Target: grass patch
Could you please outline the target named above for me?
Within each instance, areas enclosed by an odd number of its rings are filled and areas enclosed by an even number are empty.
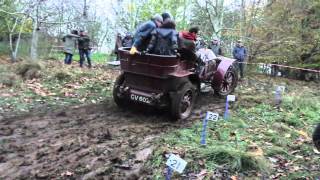
[[[16,73],[22,77],[22,78],[26,79],[30,79],[39,78],[41,74],[41,70],[44,69],[43,65],[38,62],[27,61],[22,63],[20,63],[17,67],[16,69]]]
[[[93,63],[100,64],[104,64],[109,61],[111,61],[115,59],[115,55],[103,53],[95,52],[90,55],[92,62]],[[61,60],[63,61],[65,57],[65,54],[63,53],[54,53],[48,58],[57,60]],[[73,61],[79,62],[80,58],[79,54],[77,53],[75,53],[73,57]]]
[[[21,80],[15,73],[9,72],[0,72],[0,84],[2,84],[9,87],[18,87],[20,85],[21,81]]]
[[[163,170],[165,167],[166,158],[162,155],[165,153],[175,152],[179,154],[188,162],[184,175],[197,174],[206,169],[208,173],[207,178],[213,178],[215,173],[223,171],[229,178],[234,175],[242,174],[244,178],[261,176],[282,178],[281,173],[286,174],[285,179],[289,178],[305,177],[312,178],[319,177],[318,167],[320,163],[320,159],[316,153],[314,153],[310,137],[313,131],[314,125],[320,122],[320,98],[317,84],[294,81],[285,81],[286,91],[282,96],[282,103],[279,110],[274,107],[274,87],[282,82],[278,80],[274,81],[270,84],[269,79],[258,77],[256,83],[252,78],[250,83],[244,82],[239,87],[237,93],[238,101],[233,105],[232,116],[227,122],[221,119],[217,122],[209,122],[207,132],[207,145],[204,147],[200,146],[200,142],[202,123],[198,122],[193,127],[174,131],[159,140],[159,147],[148,164],[154,171],[154,178],[164,177]],[[262,86],[268,87],[262,91],[254,87],[258,87],[261,89]],[[254,151],[250,148],[254,143],[256,150]],[[174,174],[177,179],[182,178],[178,174]]]

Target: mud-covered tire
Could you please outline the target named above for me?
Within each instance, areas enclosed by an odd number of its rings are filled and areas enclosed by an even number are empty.
[[[212,87],[214,91],[214,94],[220,96],[220,97],[224,97],[232,93],[235,89],[237,85],[238,81],[238,74],[236,69],[234,65],[233,65],[229,67],[229,68],[225,74],[221,84],[219,87],[214,86],[214,84],[212,84]]]
[[[172,97],[171,102],[171,114],[173,119],[176,120],[181,119],[179,120],[184,120],[188,118],[192,112],[196,97],[196,87],[190,82],[188,82],[184,84],[178,89],[178,91],[175,96]]]
[[[314,131],[313,135],[312,139],[313,137],[313,142],[316,148],[320,151],[320,125],[319,123]]]
[[[116,79],[116,80],[113,87],[113,97],[114,101],[117,105],[117,106],[121,108],[125,108],[126,104],[126,100],[123,98],[119,97],[119,87],[124,83],[125,77],[124,79],[124,74],[120,74]]]

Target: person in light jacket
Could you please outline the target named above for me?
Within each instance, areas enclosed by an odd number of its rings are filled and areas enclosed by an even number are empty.
[[[64,45],[63,50],[65,54],[65,58],[64,63],[66,64],[70,64],[72,63],[72,59],[73,55],[75,52],[77,48],[77,39],[79,38],[77,30],[72,30],[70,34],[65,35],[63,38]]]

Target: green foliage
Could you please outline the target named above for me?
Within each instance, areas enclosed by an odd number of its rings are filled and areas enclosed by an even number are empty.
[[[111,60],[115,59],[112,55],[104,53],[103,53],[96,52],[91,54],[91,59],[93,63],[104,64],[109,61],[113,61]],[[55,53],[51,54],[49,58],[57,60],[61,60],[63,61],[65,57],[64,53]],[[73,60],[78,62],[80,59],[80,57],[78,53],[77,53],[73,56]]]
[[[252,42],[252,52],[264,61],[272,62],[276,62],[298,66],[314,68],[320,68],[319,58],[315,58],[319,55],[320,45],[319,27],[320,17],[318,12],[313,9],[319,6],[320,2],[315,0],[307,1],[300,1],[290,0],[288,1],[275,1],[265,7],[263,15],[264,24],[263,22],[260,27],[256,27],[252,35],[257,41]]]

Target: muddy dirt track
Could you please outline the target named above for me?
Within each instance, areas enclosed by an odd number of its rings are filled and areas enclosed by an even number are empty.
[[[175,129],[189,126],[196,121],[200,121],[201,117],[208,110],[222,113],[224,106],[223,100],[213,97],[213,93],[207,93],[200,96],[193,114],[186,122],[174,122],[170,121],[168,115],[164,112],[155,112],[151,110],[147,113],[142,113],[137,109],[133,111],[125,111],[119,110],[111,100],[103,104],[82,106],[83,107],[73,107],[42,113],[35,112],[18,117],[8,117],[0,120],[0,179],[137,179],[140,177],[148,177],[148,173],[144,172],[144,168],[141,168],[147,157],[151,154],[154,147],[153,142],[160,136]]]

